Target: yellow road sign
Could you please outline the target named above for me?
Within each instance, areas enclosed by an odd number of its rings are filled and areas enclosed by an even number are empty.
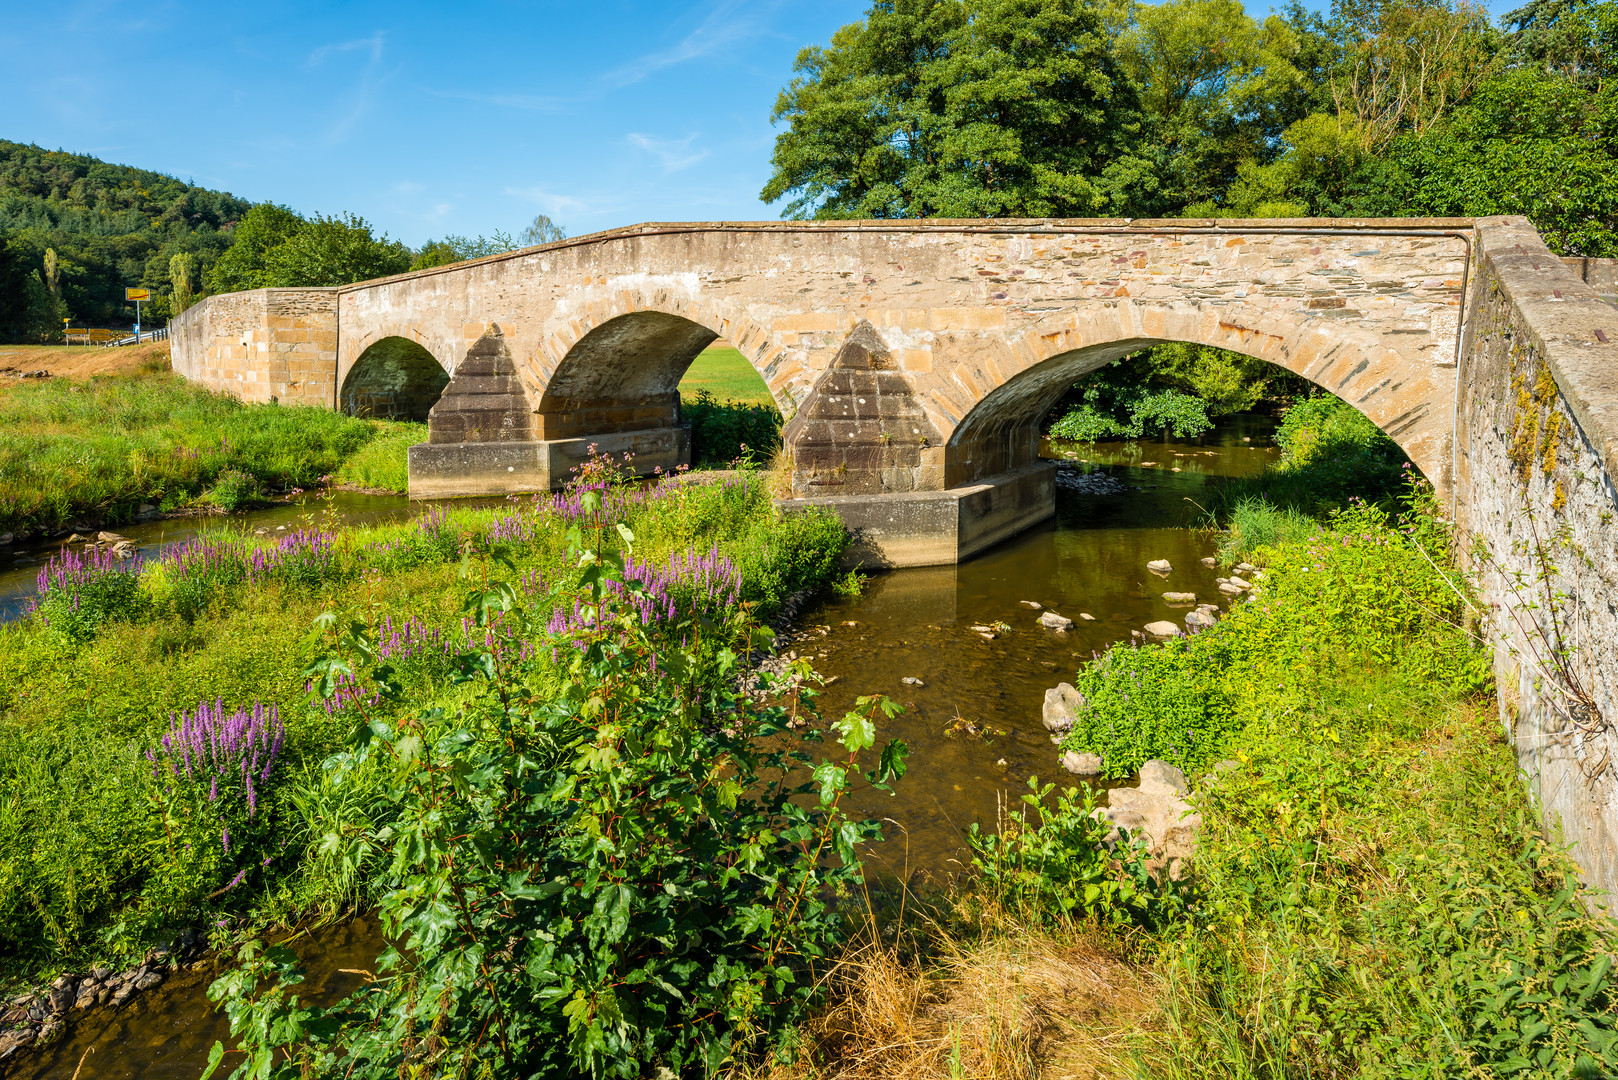
[[[141,301],[151,301],[151,290],[143,288],[126,288],[126,302]]]

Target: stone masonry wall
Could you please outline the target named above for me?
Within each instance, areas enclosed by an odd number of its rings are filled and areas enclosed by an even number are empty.
[[[544,439],[586,437],[594,424],[625,431],[670,423],[672,395],[694,350],[715,334],[732,342],[758,369],[790,420],[861,322],[873,327],[909,393],[933,433],[904,477],[923,491],[971,484],[1027,461],[1044,409],[1081,373],[1155,340],[1182,340],[1240,350],[1298,372],[1352,401],[1394,436],[1441,490],[1447,490],[1454,374],[1472,225],[1471,220],[1300,221],[1006,221],[690,224],[649,224],[341,289],[339,371],[346,371],[377,339],[397,335],[419,343],[451,370],[492,323],[505,335]],[[839,444],[839,452],[887,471],[853,486],[884,490],[890,454]]]
[[[1618,421],[1618,313],[1548,250],[1525,219],[1482,219],[1473,273],[1479,275],[1470,307],[1457,406],[1456,503],[1458,524],[1483,588],[1486,630],[1493,636],[1501,718],[1548,820],[1582,865],[1589,883],[1610,892],[1618,889],[1618,710]]]
[[[171,354],[175,371],[214,390],[230,393],[245,401],[336,407],[337,319],[337,289],[264,289],[208,297],[189,308],[171,324]]]

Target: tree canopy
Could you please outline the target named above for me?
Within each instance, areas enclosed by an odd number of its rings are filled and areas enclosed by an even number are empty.
[[[1335,0],[1328,17],[1309,12],[1298,3],[1258,21],[1234,0],[879,0],[862,19],[803,51],[772,115],[780,130],[763,196],[792,217],[1194,216],[1198,217],[1527,215],[1562,254],[1618,256],[1618,91],[1610,77],[1618,50],[1618,3],[1587,0],[1532,0],[1493,27],[1481,8],[1460,0]]]

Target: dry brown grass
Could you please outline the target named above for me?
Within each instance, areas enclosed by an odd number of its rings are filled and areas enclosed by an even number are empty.
[[[170,370],[169,342],[165,341],[145,345],[107,348],[96,346],[0,346],[0,369],[10,368],[22,371],[48,370],[53,376],[81,380],[100,375],[127,375]],[[31,384],[29,380],[0,377],[0,389]]]
[[[890,945],[869,944],[850,950],[827,977],[828,1006],[801,1029],[806,1051],[801,1062],[758,1074],[750,1080],[1082,1080],[1127,1074],[1129,1038],[1153,1007],[1150,977],[1117,957],[1099,937],[1080,932],[1062,937],[1022,927],[998,930],[982,943],[945,942],[941,954],[920,963],[908,962]]]

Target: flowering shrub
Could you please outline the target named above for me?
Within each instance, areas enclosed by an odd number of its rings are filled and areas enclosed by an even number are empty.
[[[465,597],[474,622],[561,657],[561,681],[552,695],[530,693],[533,660],[485,648],[460,657],[467,696],[454,714],[427,709],[388,724],[362,715],[351,748],[326,764],[328,812],[311,818],[321,851],[383,850],[393,865],[380,907],[388,932],[410,946],[379,957],[377,982],[327,1010],[298,1003],[294,959],[288,950],[244,948],[241,967],[213,984],[251,1061],[285,1057],[275,1076],[394,1077],[413,1032],[431,1027],[434,1050],[462,1076],[713,1075],[723,1066],[789,1046],[792,1027],[815,992],[814,964],[839,942],[844,923],[829,901],[860,881],[855,844],[876,838],[877,826],[848,820],[839,805],[854,782],[884,785],[903,772],[903,746],[888,744],[875,771],[862,773],[857,756],[875,744],[875,718],[896,711],[882,699],[866,699],[838,724],[843,752],[817,764],[781,745],[803,703],[758,706],[738,690],[738,664],[755,631],[736,611],[722,625],[725,650],[682,649],[651,633],[637,600],[645,585],[597,548],[577,555],[568,608],[590,614],[553,637],[515,584],[495,580]],[[311,673],[325,692],[376,647],[350,626]],[[700,558],[681,562],[688,581],[725,588],[721,569]],[[392,677],[381,664],[371,672],[380,687]]]
[[[266,580],[297,585],[311,586],[319,584],[331,576],[334,566],[334,535],[323,530],[298,529],[271,543],[254,549],[248,557],[247,576],[253,580]]]
[[[139,554],[127,560],[103,548],[87,547],[76,551],[67,547],[49,559],[37,576],[38,593],[34,609],[38,618],[70,639],[82,641],[92,638],[108,623],[136,618],[142,613],[146,602],[138,581],[142,562]]]
[[[154,881],[145,892],[146,901],[172,918],[183,918],[205,900],[213,899],[238,887],[254,869],[268,867],[274,856],[264,852],[270,838],[259,805],[281,753],[287,733],[276,706],[259,704],[227,713],[222,701],[203,702],[192,712],[173,716],[169,729],[146,755],[157,790],[154,796],[164,809],[166,853],[154,868]]]

